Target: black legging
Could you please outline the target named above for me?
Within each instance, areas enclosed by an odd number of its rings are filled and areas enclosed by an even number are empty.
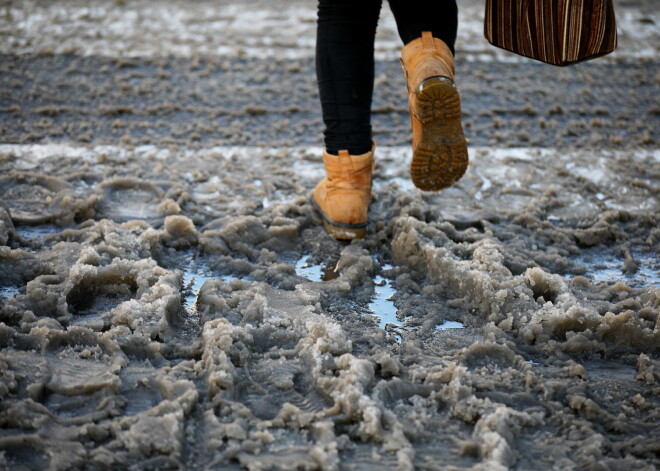
[[[316,70],[325,127],[325,146],[328,152],[336,155],[339,150],[346,150],[353,155],[363,154],[371,149],[371,106],[374,76],[374,41],[382,0],[319,0],[316,54]],[[444,41],[453,52],[458,20],[458,12],[455,0],[388,0],[396,21],[399,34],[404,44],[420,37],[423,31],[431,31],[434,36]]]

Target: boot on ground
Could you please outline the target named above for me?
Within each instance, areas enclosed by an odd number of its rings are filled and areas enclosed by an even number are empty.
[[[312,200],[315,206],[322,215],[325,229],[331,235],[337,239],[347,240],[365,237],[368,217],[368,209],[371,199],[372,176],[374,165],[374,147],[370,151],[361,155],[351,155],[345,150],[339,151],[337,156],[324,151],[323,160],[327,176],[315,187]]]

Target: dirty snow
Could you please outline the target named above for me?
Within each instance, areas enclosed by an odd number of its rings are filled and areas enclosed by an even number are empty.
[[[439,194],[422,193],[410,184],[404,88],[395,59],[399,46],[390,12],[384,6],[379,33],[375,98],[376,170],[367,238],[347,244],[326,236],[308,196],[323,173],[313,70],[314,4],[307,2],[259,2],[249,11],[235,1],[62,2],[11,2],[0,5],[1,52],[0,103],[0,469],[259,469],[654,470],[660,466],[660,257],[657,81],[658,15],[653,2],[618,2],[621,50],[599,62],[559,70],[510,58],[484,44],[479,33],[481,2],[471,1],[461,8],[462,92],[471,163],[464,179]],[[235,81],[209,81],[224,69]]]

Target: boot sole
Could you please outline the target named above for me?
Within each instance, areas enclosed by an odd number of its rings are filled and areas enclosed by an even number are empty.
[[[424,191],[437,191],[451,186],[464,175],[468,166],[467,142],[464,136],[461,121],[461,111],[459,94],[454,84],[449,78],[441,76],[426,78],[417,89],[417,106],[415,117],[421,121],[422,125],[421,137],[413,152],[413,156],[410,168],[412,180],[415,186]]]
[[[366,235],[366,227],[356,227],[350,228],[341,226],[335,222],[331,222],[324,218],[324,227],[327,233],[336,239],[341,240],[350,240],[364,238]]]
[[[366,234],[367,222],[362,223],[350,224],[337,222],[332,220],[326,216],[319,206],[312,193],[309,198],[314,208],[323,220],[324,227],[327,233],[336,239],[341,240],[349,240],[361,238],[365,238]]]

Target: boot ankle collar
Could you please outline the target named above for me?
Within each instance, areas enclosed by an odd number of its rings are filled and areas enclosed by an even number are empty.
[[[435,44],[433,38],[432,33],[428,31],[424,31],[423,33],[422,31],[422,41],[423,49],[429,51],[434,51],[435,49]]]
[[[351,155],[345,150],[340,150],[337,155],[330,154],[325,151],[323,155],[324,166],[328,174],[333,174],[354,175],[366,171],[372,172],[374,165],[374,160],[373,156],[374,146],[371,151],[360,155]]]

